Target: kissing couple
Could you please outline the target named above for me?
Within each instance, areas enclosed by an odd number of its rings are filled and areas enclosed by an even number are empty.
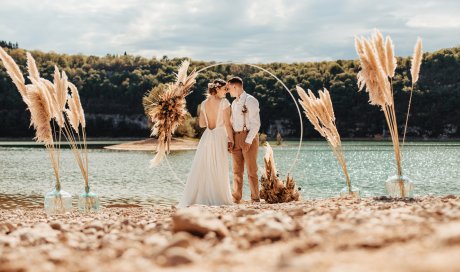
[[[245,165],[247,169],[252,202],[260,202],[259,191],[257,157],[259,145],[259,138],[258,134],[260,126],[259,104],[256,98],[245,92],[242,79],[238,77],[234,77],[227,81],[217,79],[208,84],[207,97],[201,104],[199,112],[199,124],[201,128],[206,128],[199,142],[186,183],[183,195],[179,203],[180,209],[194,204],[211,205],[229,205],[240,202],[242,198],[243,178]],[[230,152],[233,160],[233,189],[230,189],[228,158]],[[228,92],[234,99],[231,105],[225,97]]]

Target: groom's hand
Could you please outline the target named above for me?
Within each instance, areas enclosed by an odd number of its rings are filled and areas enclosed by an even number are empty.
[[[248,152],[251,146],[251,144],[245,143],[244,144],[244,145],[242,149],[243,152]]]

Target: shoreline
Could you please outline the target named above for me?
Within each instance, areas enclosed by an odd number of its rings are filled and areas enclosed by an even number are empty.
[[[303,271],[307,270],[320,271],[459,271],[460,262],[453,261],[460,257],[460,197],[452,195],[442,196],[427,196],[404,200],[384,197],[356,199],[346,198],[333,198],[277,204],[254,203],[217,207],[196,206],[178,211],[175,207],[132,208],[106,207],[98,214],[81,214],[77,212],[58,216],[46,216],[42,209],[0,210],[0,271],[137,271],[167,270],[182,271]]]
[[[115,150],[140,151],[152,151],[156,150],[156,147],[158,143],[158,140],[154,138],[148,138],[146,139],[140,140],[124,143],[113,145],[108,146],[104,146],[104,149]],[[181,138],[173,138],[171,141],[170,151],[177,151],[196,150],[198,144],[198,140],[193,139]]]
[[[134,138],[93,138],[88,140],[87,144],[90,149],[97,149],[101,148],[109,150],[126,151],[156,151],[157,139],[151,138],[142,139]],[[199,140],[195,138],[173,138],[171,144],[171,151],[185,151],[196,150]],[[13,139],[15,140],[0,139],[0,147],[25,147],[44,148],[43,144],[32,141],[28,139]],[[413,140],[409,142],[406,142],[406,146],[441,145],[446,145],[455,147],[460,145],[460,140],[436,140],[430,139],[428,140]],[[367,145],[386,145],[391,146],[392,142],[388,140],[362,139],[344,139],[343,142],[344,146],[350,146],[354,144]],[[282,147],[297,147],[299,142],[293,139],[285,139],[281,145],[277,145],[275,141],[268,141],[272,146],[273,148]],[[315,145],[327,145],[326,141],[319,139],[311,139],[302,141],[302,146]],[[68,143],[63,143],[62,147],[66,149],[70,147]]]

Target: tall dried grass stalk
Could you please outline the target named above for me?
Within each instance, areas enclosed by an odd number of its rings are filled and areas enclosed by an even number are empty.
[[[387,60],[386,48],[383,36],[382,36],[381,32],[376,29],[375,29],[372,41],[374,45],[374,47],[377,53],[378,58],[382,67],[387,75],[389,75],[388,58]]]
[[[418,81],[419,77],[420,69],[422,61],[423,55],[422,42],[421,38],[418,38],[415,46],[411,64],[411,70],[412,84],[414,84]]]
[[[326,88],[324,91],[319,91],[319,98],[315,97],[312,91],[308,88],[308,95],[301,86],[296,86],[298,92],[300,97],[299,101],[304,110],[304,112],[309,120],[317,131],[326,139],[339,163],[345,176],[349,194],[353,196],[353,193],[344,155],[342,149],[340,136],[336,127],[335,116],[332,103],[329,92]]]
[[[397,61],[395,57],[394,56],[394,48],[393,43],[391,37],[387,36],[386,38],[385,47],[385,51],[387,59],[386,66],[387,64],[386,69],[387,75],[391,78],[393,78],[395,74],[395,72],[397,65]]]
[[[394,58],[393,46],[390,38],[386,37],[384,57],[381,53],[382,39],[376,37],[381,36],[377,30],[373,38],[367,39],[363,37],[359,38],[355,37],[355,47],[360,60],[361,68],[357,76],[359,91],[365,88],[369,95],[371,105],[377,105],[381,107],[386,119],[388,125],[392,140],[396,163],[398,176],[402,176],[401,155],[399,143],[399,138],[394,105],[393,92],[391,81],[391,77],[393,77],[396,66],[396,61]],[[405,191],[402,179],[399,184],[401,197],[405,197]],[[386,59],[384,67],[381,59]]]
[[[39,88],[34,86],[30,88],[29,87],[28,96],[30,103],[29,109],[31,113],[31,126],[33,126],[36,131],[35,141],[46,144],[44,146],[49,146],[53,144],[53,135],[51,127],[51,114],[49,110],[49,103],[45,95],[41,92]]]
[[[31,125],[36,131],[34,139],[38,142],[43,143],[49,155],[56,181],[55,186],[57,190],[61,189],[59,170],[59,152],[51,124],[52,114],[53,116],[52,102],[47,92],[43,90],[43,86],[32,84],[26,85],[22,72],[19,67],[11,57],[0,47],[0,57],[8,74],[17,88],[27,106],[27,108],[31,114]],[[35,61],[31,55],[27,53],[27,65],[31,80],[36,81],[39,76],[38,70],[36,66]]]
[[[404,126],[403,143],[404,146],[405,142],[405,138],[408,125],[409,116],[410,114],[411,104],[413,93],[414,87],[417,82],[419,78],[420,69],[422,61],[423,55],[422,42],[421,38],[418,38],[415,46],[411,64],[411,79],[412,79],[411,83],[410,95],[406,117],[405,128]]]
[[[26,85],[22,73],[17,65],[14,61],[4,50],[0,48],[0,56],[8,73],[21,94],[31,113],[31,126],[33,126],[36,132],[35,140],[45,145],[50,157],[56,179],[55,189],[59,191],[61,187],[60,183],[59,170],[61,139],[61,134],[67,139],[84,179],[85,185],[85,189],[89,191],[88,178],[88,157],[85,128],[86,124],[83,110],[77,88],[69,82],[67,76],[64,71],[60,72],[55,65],[54,82],[41,78],[33,56],[27,52],[27,67],[29,74],[29,78],[32,84]],[[81,144],[80,137],[80,126],[82,126],[83,136],[83,144]]]
[[[183,123],[187,114],[185,97],[190,93],[191,89],[195,83],[197,74],[194,69],[191,74],[187,75],[188,68],[190,64],[188,60],[181,63],[176,76],[176,82],[157,86],[150,91],[143,99],[144,108],[147,116],[154,124],[150,135],[158,137],[158,143],[155,156],[151,161],[151,166],[157,166],[163,160],[164,156],[170,152],[170,143],[173,134],[179,125]]]
[[[39,81],[40,77],[38,69],[36,65],[35,59],[33,57],[29,52],[26,53],[27,59],[27,65],[28,69],[29,77],[34,79],[37,81]]]

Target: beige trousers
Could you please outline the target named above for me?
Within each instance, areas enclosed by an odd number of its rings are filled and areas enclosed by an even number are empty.
[[[257,157],[259,145],[259,136],[257,135],[254,139],[249,149],[246,153],[242,151],[248,132],[246,131],[242,131],[244,132],[234,133],[234,148],[232,153],[233,161],[233,190],[232,194],[234,201],[238,203],[242,197],[244,166],[246,165],[248,176],[251,193],[251,199],[255,201],[259,201],[259,183],[257,174],[258,170],[257,161]]]

